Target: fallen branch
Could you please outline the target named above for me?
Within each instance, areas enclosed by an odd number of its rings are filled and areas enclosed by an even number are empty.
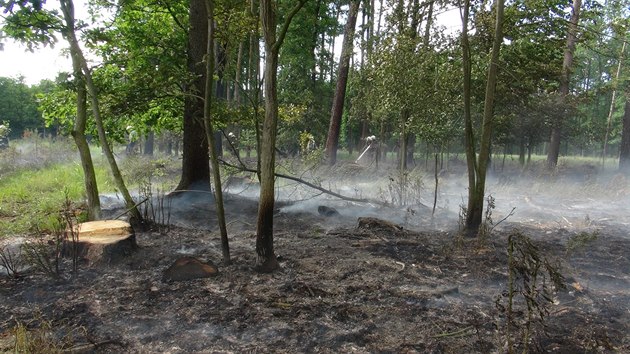
[[[370,199],[355,198],[342,195],[319,186],[309,182],[301,178],[296,177],[288,175],[278,173],[274,173],[275,177],[283,178],[294,181],[326,194],[333,196],[340,199],[353,202],[366,203],[370,203],[385,206],[389,205],[386,203]],[[243,165],[241,166],[234,165],[228,162],[223,160],[218,160],[224,165],[242,171],[246,172],[257,173],[258,172],[254,169],[249,168]]]

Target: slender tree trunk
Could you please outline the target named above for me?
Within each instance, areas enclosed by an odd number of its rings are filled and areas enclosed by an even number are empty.
[[[604,140],[602,156],[602,167],[605,168],[605,162],[607,154],[608,145],[608,141],[610,133],[612,122],[615,104],[617,91],[618,81],[621,73],[624,56],[626,45],[626,41],[624,41],[622,47],[621,52],[619,56],[619,60],[614,81],[614,87],[612,93],[611,101],[607,121],[607,123]]]
[[[466,211],[466,222],[468,222],[468,216],[470,213],[471,201],[475,200],[476,170],[476,151],[473,127],[472,125],[471,102],[471,55],[468,31],[468,26],[470,7],[470,0],[464,0],[462,12],[462,37],[463,73],[463,89],[464,111],[465,147],[467,165],[468,183],[468,203]],[[466,223],[466,228],[469,226]]]
[[[237,60],[235,74],[234,94],[233,99],[232,106],[237,107],[241,105],[241,98],[242,80],[242,65],[244,50],[244,42],[240,42],[237,56]]]
[[[182,175],[176,190],[197,189],[207,190],[210,183],[210,178],[208,144],[203,123],[203,89],[205,85],[205,67],[202,62],[206,53],[207,33],[207,15],[204,0],[191,0],[189,4],[189,18],[190,26],[188,35],[187,62],[188,72],[193,75],[195,79],[188,83],[185,89],[183,126],[182,167]]]
[[[91,99],[92,107],[92,111],[96,125],[99,139],[106,157],[117,188],[122,195],[126,205],[130,212],[135,222],[142,222],[142,218],[125,184],[110,146],[108,142],[101,117],[96,87],[92,80],[91,72],[88,66],[76,36],[74,21],[74,5],[72,0],[62,0],[60,3],[66,24],[67,32],[64,34],[69,43],[72,56],[76,58],[85,78],[87,89]]]
[[[227,265],[231,263],[229,245],[222,192],[222,187],[218,157],[218,153],[214,139],[215,133],[213,127],[211,113],[214,72],[214,5],[213,0],[206,0],[206,9],[208,17],[208,35],[206,65],[206,75],[204,109],[204,122],[206,134],[209,144],[213,178],[215,188],[214,189],[215,200],[217,219],[220,231],[222,247],[223,263]]]
[[[257,255],[256,270],[260,272],[271,272],[279,268],[274,250],[273,239],[273,218],[275,193],[274,189],[275,181],[275,147],[277,132],[278,104],[277,97],[277,76],[278,54],[292,18],[304,4],[305,0],[300,0],[288,15],[277,37],[275,5],[273,0],[261,0],[260,7],[260,14],[265,42],[265,84],[265,117],[262,130],[260,154],[260,192],[257,224],[256,251]]]
[[[88,220],[98,220],[101,216],[101,209],[97,182],[90,150],[85,134],[87,118],[87,93],[83,76],[78,60],[73,56],[72,61],[75,78],[75,83],[77,90],[77,113],[74,124],[74,128],[71,133],[79,152],[84,178],[84,184],[86,193],[88,209]]]
[[[630,93],[626,94],[625,108],[623,120],[623,124],[621,140],[620,149],[619,168],[620,172],[626,173],[626,174],[630,173]]]
[[[332,166],[336,163],[341,123],[344,105],[347,82],[348,80],[350,59],[353,53],[353,42],[360,0],[354,0],[350,2],[350,9],[344,32],[344,37],[341,56],[339,66],[338,78],[333,103],[326,147],[326,154],[328,159],[328,163]]]
[[[479,155],[475,170],[476,180],[474,185],[468,187],[473,190],[469,195],[466,223],[467,235],[476,236],[482,221],[485,190],[485,184],[487,171],[490,160],[492,130],[494,117],[494,104],[500,47],[503,40],[502,30],[504,14],[504,0],[496,0],[496,13],[495,32],[490,62],[488,70],[482,127]]]
[[[581,0],[573,0],[573,6],[572,15],[569,23],[566,47],[565,49],[559,90],[563,101],[565,101],[569,93],[570,78],[574,52],[577,40],[577,34],[580,10],[581,4]],[[562,122],[560,118],[552,127],[547,160],[547,166],[552,169],[556,167],[560,150],[561,134]]]

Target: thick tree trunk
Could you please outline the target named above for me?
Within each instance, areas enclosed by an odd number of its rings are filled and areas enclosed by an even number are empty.
[[[333,165],[336,163],[339,140],[341,121],[344,105],[346,89],[348,79],[350,59],[353,53],[353,42],[360,0],[354,0],[350,2],[350,9],[344,32],[344,38],[342,47],[342,51],[340,59],[337,83],[333,103],[329,128],[326,145],[326,155],[328,159],[328,164]]]
[[[620,172],[630,173],[630,95],[627,93],[626,98],[622,132],[620,149],[619,168]]]
[[[155,132],[151,131],[147,134],[144,144],[143,154],[146,155],[152,156],[154,153],[154,133]]]
[[[571,18],[569,23],[566,46],[564,56],[559,90],[563,101],[564,102],[569,93],[569,89],[571,69],[577,38],[577,29],[579,18],[581,4],[581,0],[573,0],[573,9]],[[562,123],[561,119],[555,123],[552,128],[547,159],[547,167],[554,169],[557,165],[560,149]]]
[[[191,0],[189,7],[190,26],[188,36],[188,56],[187,61],[188,71],[196,77],[186,88],[186,94],[184,103],[182,176],[176,190],[197,189],[208,190],[210,182],[208,144],[203,125],[203,100],[199,97],[203,97],[203,88],[205,84],[205,68],[203,64],[203,58],[206,53],[207,33],[207,14],[204,0]]]
[[[208,16],[208,35],[206,65],[206,77],[204,101],[204,123],[207,139],[209,142],[213,179],[215,188],[214,189],[216,212],[220,231],[222,247],[223,262],[227,265],[231,263],[229,246],[222,191],[222,187],[218,157],[218,152],[214,141],[215,137],[211,114],[212,98],[212,90],[214,78],[214,44],[214,5],[213,0],[206,0],[206,8]]]
[[[74,128],[71,134],[73,137],[79,152],[84,178],[84,184],[86,193],[88,210],[88,219],[91,221],[100,219],[101,215],[101,209],[97,182],[92,159],[90,149],[85,136],[87,117],[87,93],[80,66],[77,59],[72,59],[75,77],[75,82],[77,90],[77,113],[74,124]]]

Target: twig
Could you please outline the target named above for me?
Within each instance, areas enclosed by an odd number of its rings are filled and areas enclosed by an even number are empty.
[[[510,217],[514,215],[514,210],[515,212],[516,207],[513,207],[511,211],[509,212],[507,216],[500,220],[492,227],[491,232],[495,228],[501,223],[506,220]]]
[[[121,217],[132,210],[136,208],[140,205],[148,201],[149,198],[145,198],[145,199],[140,202],[139,202],[131,207],[127,209],[118,215],[113,218],[116,219],[117,219]]]
[[[442,333],[437,335],[432,336],[431,338],[435,338],[454,337],[459,337],[471,334],[472,333],[465,333],[474,327],[470,326],[469,326],[465,328],[458,331]]]

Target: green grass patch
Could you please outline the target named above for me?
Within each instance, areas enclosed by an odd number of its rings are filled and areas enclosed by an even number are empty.
[[[85,198],[82,169],[78,162],[53,164],[39,169],[20,170],[0,178],[0,236],[6,236],[26,234],[35,230],[48,231],[55,228],[67,194],[71,201],[82,202]],[[99,193],[103,189],[107,189],[110,184],[106,169],[103,167],[95,166],[99,188]]]

